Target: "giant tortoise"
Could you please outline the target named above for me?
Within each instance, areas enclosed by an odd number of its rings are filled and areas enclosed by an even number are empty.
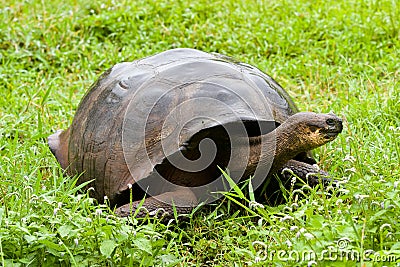
[[[69,176],[79,175],[78,185],[88,181],[86,188],[92,187],[90,194],[101,203],[108,198],[110,206],[117,207],[116,213],[121,216],[133,214],[137,216],[153,215],[160,211],[171,215],[174,208],[178,214],[188,213],[201,202],[206,203],[216,200],[224,190],[229,190],[230,186],[220,171],[225,169],[235,182],[251,177],[253,188],[259,188],[287,166],[303,180],[311,173],[324,173],[316,168],[310,151],[334,139],[342,130],[342,120],[333,114],[318,114],[310,112],[299,112],[291,99],[278,83],[257,68],[218,54],[212,54],[192,49],[173,49],[142,59],[118,64],[106,71],[90,89],[79,105],[71,126],[66,131],[58,131],[48,138],[50,149]]]

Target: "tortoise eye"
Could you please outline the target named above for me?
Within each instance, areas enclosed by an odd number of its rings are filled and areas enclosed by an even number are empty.
[[[330,118],[326,120],[326,123],[330,126],[334,126],[335,124],[335,120]]]

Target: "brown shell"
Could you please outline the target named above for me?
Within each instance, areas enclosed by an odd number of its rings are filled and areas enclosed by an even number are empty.
[[[298,110],[285,91],[270,77],[256,68],[217,54],[211,54],[192,49],[174,49],[144,59],[118,64],[103,74],[87,93],[80,104],[70,128],[69,139],[66,133],[61,143],[68,142],[68,174],[73,175],[80,174],[79,183],[95,179],[89,186],[94,187],[94,197],[101,201],[105,195],[114,204],[119,193],[126,190],[129,185],[152,175],[156,166],[160,164],[169,156],[178,151],[179,147],[190,141],[199,132],[215,129],[215,126],[228,124],[237,121],[253,122],[264,121],[273,121],[280,123]]]

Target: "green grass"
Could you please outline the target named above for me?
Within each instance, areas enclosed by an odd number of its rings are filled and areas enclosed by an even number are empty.
[[[391,256],[397,256],[397,266],[400,261],[400,195],[400,87],[400,3],[394,0],[259,1],[155,1],[38,1],[0,0],[0,7],[0,217],[0,266],[174,266],[263,266],[312,265],[312,260],[296,261],[296,253],[316,252],[318,266],[394,266]],[[129,223],[117,217],[105,206],[96,206],[88,196],[77,191],[73,178],[63,177],[62,172],[47,146],[46,137],[57,129],[68,128],[81,98],[87,89],[104,70],[121,61],[130,61],[175,47],[189,47],[229,55],[258,67],[276,79],[293,97],[301,110],[323,112],[333,111],[345,119],[345,130],[336,140],[316,151],[321,164],[337,179],[346,181],[342,194],[330,196],[325,190],[312,189],[306,198],[298,199],[288,191],[289,203],[277,207],[251,208],[236,206],[235,201],[246,204],[238,191],[231,192],[223,202],[199,210],[188,222],[165,225],[155,220],[134,220]],[[351,256],[341,258],[335,251],[358,253],[368,256],[351,262]],[[292,253],[293,260],[285,261],[289,255],[278,254],[280,250]],[[338,250],[338,246],[348,242],[345,250]]]

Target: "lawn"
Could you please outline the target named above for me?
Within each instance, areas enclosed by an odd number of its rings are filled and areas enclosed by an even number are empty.
[[[395,0],[257,1],[204,1],[144,1],[78,1],[0,0],[0,257],[1,266],[289,266],[399,266],[400,262],[400,85],[400,2]],[[99,75],[116,63],[134,60],[176,47],[187,47],[225,54],[258,67],[276,79],[289,93],[302,111],[333,112],[344,119],[344,131],[337,139],[315,151],[319,164],[341,183],[341,187],[332,191],[316,188],[308,191],[306,198],[297,198],[294,191],[287,192],[288,202],[276,207],[250,207],[239,191],[230,192],[224,200],[200,209],[185,222],[165,224],[155,219],[123,219],[116,217],[108,207],[97,204],[75,186],[76,178],[64,177],[61,169],[47,146],[47,136],[56,130],[68,128],[82,96]]]

